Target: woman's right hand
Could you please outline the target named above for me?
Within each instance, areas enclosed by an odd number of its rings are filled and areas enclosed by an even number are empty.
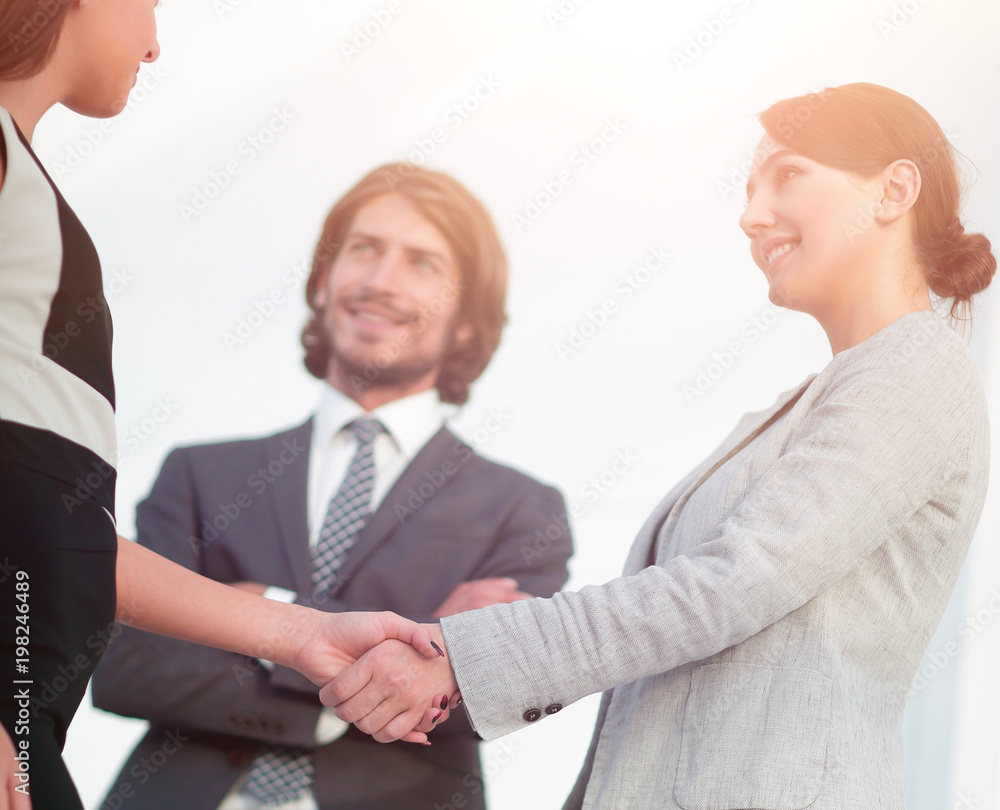
[[[0,779],[2,783],[3,789],[0,793],[0,810],[31,810],[31,802],[29,796],[16,790],[17,787],[23,784],[18,777],[18,763],[15,759],[15,749],[12,741],[4,727],[0,724]]]

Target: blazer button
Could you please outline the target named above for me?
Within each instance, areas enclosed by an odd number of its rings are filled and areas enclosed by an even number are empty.
[[[534,722],[541,718],[542,714],[536,707],[525,712],[523,716],[523,719],[528,722]]]
[[[563,707],[561,704],[556,703],[549,706],[545,710],[546,715],[552,715],[559,712]]]

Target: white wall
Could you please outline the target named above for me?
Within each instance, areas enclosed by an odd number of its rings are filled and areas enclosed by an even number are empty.
[[[910,94],[932,112],[980,172],[967,201],[969,227],[998,237],[1000,73],[995,43],[1000,11],[990,0],[810,3],[770,0],[668,4],[647,0],[477,3],[443,0],[393,4],[352,0],[202,0],[198,3],[166,2],[159,11],[163,57],[143,70],[129,112],[105,126],[56,110],[38,126],[35,146],[94,237],[105,266],[115,321],[119,427],[124,453],[119,489],[120,526],[131,533],[134,504],[147,491],[168,448],[181,443],[268,432],[306,417],[317,398],[317,384],[302,371],[297,336],[305,311],[293,272],[310,254],[327,207],[370,167],[425,149],[428,164],[456,174],[488,204],[500,226],[511,260],[510,322],[502,347],[455,424],[470,436],[495,407],[511,415],[481,450],[552,482],[582,506],[570,588],[614,577],[645,514],[677,478],[715,446],[743,411],[762,407],[830,359],[821,330],[803,315],[774,311],[736,223],[743,201],[741,166],[761,134],[754,115],[777,99],[851,81],[875,81]],[[955,642],[960,649],[915,697],[907,726],[910,810],[954,808],[970,793],[981,809],[997,804],[1000,737],[997,721],[998,621],[963,639],[957,629],[965,617],[990,608],[992,590],[1000,587],[997,507],[990,503],[953,608],[929,653]],[[592,697],[539,726],[484,747],[492,808],[557,807],[571,786],[589,738],[596,702]],[[72,726],[66,756],[89,806],[96,806],[143,726],[87,708]],[[1000,379],[994,370],[1000,328],[995,301],[985,301],[972,337],[999,417]],[[580,489],[609,466],[619,450],[635,454],[634,466],[594,503]],[[706,392],[690,401],[684,392],[734,340],[746,350]],[[231,350],[224,338],[274,290],[285,297],[245,342]],[[608,298],[616,313],[570,357],[557,349]],[[626,298],[620,287],[655,247],[667,249],[671,259]],[[515,218],[564,171],[572,182],[527,226]],[[344,49],[380,9],[390,19],[357,54]],[[224,172],[227,186],[195,215],[192,209]],[[161,424],[150,420],[165,401],[175,410]],[[457,118],[454,106],[477,107]]]

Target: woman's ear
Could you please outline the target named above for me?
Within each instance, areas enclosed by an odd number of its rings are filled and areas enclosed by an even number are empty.
[[[884,224],[895,220],[912,208],[918,198],[921,187],[921,179],[919,169],[911,160],[901,159],[889,165],[882,173],[882,197],[874,213],[875,220]]]

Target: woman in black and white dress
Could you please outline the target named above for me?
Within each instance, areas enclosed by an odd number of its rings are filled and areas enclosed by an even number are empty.
[[[82,114],[106,118],[123,110],[141,63],[155,61],[159,52],[152,0],[5,0],[0,10],[0,416],[0,674],[6,684],[0,702],[0,809],[29,807],[65,810],[82,806],[60,756],[65,735],[104,645],[101,640],[116,619],[142,628],[251,655],[271,642],[267,657],[296,668],[321,684],[383,636],[404,637],[432,656],[427,635],[411,623],[384,614],[324,614],[268,600],[201,578],[117,536],[113,519],[116,451],[111,353],[112,325],[102,290],[101,268],[94,244],[29,147],[35,126],[45,110],[60,102]]]

